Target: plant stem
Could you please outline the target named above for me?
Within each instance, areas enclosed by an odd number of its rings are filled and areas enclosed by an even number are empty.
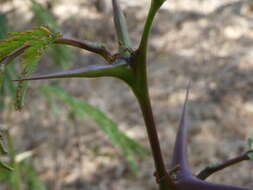
[[[156,4],[152,1],[151,7],[150,7],[147,18],[145,24],[144,29],[141,40],[139,47],[139,48],[142,52],[146,54],[147,50],[148,44],[149,35],[151,30],[154,18],[161,5],[160,6],[154,5]]]
[[[173,184],[172,180],[168,179],[168,173],[167,173],[162,154],[160,146],[159,140],[155,123],[154,119],[150,100],[147,85],[144,86],[147,86],[141,89],[143,90],[139,91],[138,92],[137,88],[132,88],[138,100],[144,119],[148,136],[149,141],[151,148],[154,161],[156,169],[155,173],[157,177],[159,185],[160,185],[160,190],[168,190],[171,185]]]
[[[16,152],[12,137],[11,136],[9,131],[7,130],[6,132],[8,148],[11,162],[11,165],[14,169],[12,176],[12,180],[11,183],[12,187],[16,190],[23,190],[22,185],[22,179],[20,171],[20,167],[19,163],[16,162]]]
[[[161,190],[168,190],[173,188],[174,184],[167,172],[164,162],[160,146],[160,144],[154,119],[151,104],[148,90],[147,73],[146,68],[147,56],[147,52],[148,40],[153,21],[156,13],[159,9],[161,5],[158,6],[153,0],[152,2],[144,28],[141,41],[139,47],[132,56],[132,60],[133,62],[132,67],[134,72],[135,78],[135,84],[132,88],[138,100],[144,119],[149,140],[156,169],[155,173]]]
[[[112,63],[114,60],[113,55],[102,45],[104,44],[90,42],[86,41],[82,41],[70,38],[59,38],[55,40],[54,43],[59,44],[63,44],[72,46],[87,50],[88,51],[98,54],[104,58],[104,59],[110,63]]]
[[[128,55],[125,49],[130,48],[131,48],[131,43],[128,32],[128,29],[125,17],[122,10],[121,9],[117,0],[112,0],[113,9],[114,17],[114,21],[116,30],[119,43],[119,47],[120,53]]]
[[[137,82],[140,84],[144,83],[145,82],[141,80],[143,79],[146,80],[146,66],[147,52],[149,36],[152,26],[154,18],[161,5],[162,4],[158,5],[153,1],[152,1],[144,27],[143,34],[142,33],[141,41],[138,48],[135,53],[136,58],[134,68],[135,71],[137,76],[144,76],[139,78],[141,78],[142,79]]]
[[[24,52],[24,51],[31,46],[28,45],[23,45],[23,46],[17,49],[8,55],[2,58],[0,61],[1,64],[6,65],[9,63]]]
[[[248,154],[253,152],[253,150],[249,150],[251,151],[248,151],[242,155],[239,156],[235,158],[228,160],[223,163],[216,165],[218,166],[211,167],[207,167],[200,172],[197,176],[199,179],[204,180],[208,177],[214,173],[219,171],[223,169],[239,163],[246,160],[250,160],[249,156],[248,155]]]

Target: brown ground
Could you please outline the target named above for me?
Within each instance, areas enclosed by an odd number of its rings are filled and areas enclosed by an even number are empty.
[[[253,57],[252,51],[253,47],[253,1],[215,0],[206,1],[202,0],[168,0],[157,16],[150,40],[149,71],[150,92],[155,116],[165,158],[169,164],[185,92],[185,87],[190,78],[193,82],[190,101],[190,123],[189,156],[193,170],[197,172],[209,163],[221,161],[243,153],[246,149],[246,137],[253,137],[253,65],[251,61]],[[152,174],[154,171],[152,159],[148,157],[139,162],[140,171],[135,177],[130,171],[127,163],[117,150],[112,147],[107,139],[92,120],[87,118],[83,121],[78,121],[74,124],[67,119],[66,110],[57,118],[49,111],[45,100],[36,93],[36,87],[47,82],[33,82],[27,100],[27,105],[22,113],[4,112],[3,127],[10,126],[18,148],[20,152],[34,148],[38,151],[33,160],[49,190],[145,190],[157,190]],[[147,146],[148,144],[143,121],[136,101],[126,86],[119,81],[111,79],[73,79],[59,81],[60,85],[66,88],[73,96],[81,98],[100,108],[118,123],[121,129],[140,142]],[[53,10],[63,27],[64,35],[108,43],[112,49],[116,49],[115,36],[111,14],[105,14],[97,12],[93,1],[83,0],[54,0]],[[210,181],[253,187],[253,162],[246,162],[227,169],[211,177]],[[136,47],[142,31],[144,19],[147,11],[148,1],[121,0],[127,16],[131,37]],[[28,28],[23,26],[31,17],[29,13],[24,13],[28,6],[24,1],[14,0],[14,6],[19,8],[10,19],[17,29]],[[76,57],[75,66],[102,62],[100,58],[83,51],[75,51]],[[81,145],[80,150],[76,148],[77,140]],[[25,18],[17,23],[17,18]],[[44,73],[50,73],[44,70],[37,72]],[[6,5],[1,9],[9,9]],[[79,137],[75,136],[78,129]]]

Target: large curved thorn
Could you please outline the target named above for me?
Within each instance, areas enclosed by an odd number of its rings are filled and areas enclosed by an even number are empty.
[[[187,152],[187,132],[188,126],[187,113],[188,99],[190,86],[190,82],[187,89],[187,91],[185,101],[183,108],[178,134],[177,134],[172,163],[172,168],[174,168],[178,165],[180,167],[178,173],[177,171],[176,180],[176,187],[177,187],[181,190],[252,190],[252,189],[240,187],[237,187],[229,185],[217,184],[204,181],[196,178],[192,173],[189,168]]]

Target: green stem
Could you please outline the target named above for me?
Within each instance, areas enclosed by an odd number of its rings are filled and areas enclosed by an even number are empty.
[[[160,189],[161,190],[169,190],[169,189],[173,184],[172,180],[168,177],[168,173],[167,173],[162,154],[160,146],[159,140],[155,123],[153,114],[150,100],[147,85],[143,85],[147,87],[142,87],[141,90],[137,90],[141,88],[132,88],[137,98],[143,115],[150,144],[154,161],[156,169],[156,176],[159,181]]]
[[[122,10],[121,9],[117,0],[112,0],[113,9],[114,17],[114,21],[116,30],[119,43],[119,50],[121,54],[128,56],[129,54],[128,49],[131,49],[131,43],[128,32],[128,29],[125,17]]]
[[[202,180],[204,180],[213,174],[226,168],[239,163],[243,161],[246,161],[251,159],[248,156],[249,153],[253,153],[253,150],[249,150],[251,151],[248,151],[242,155],[239,156],[232,159],[228,160],[223,163],[217,164],[219,165],[212,167],[207,166],[209,167],[207,167],[198,174],[197,177]]]
[[[134,71],[135,78],[135,82],[132,88],[138,100],[144,119],[152,152],[155,165],[156,169],[156,176],[161,190],[168,190],[173,188],[174,184],[172,180],[167,173],[162,154],[156,127],[153,115],[149,94],[148,89],[147,74],[146,67],[148,39],[155,15],[159,9],[162,3],[160,4],[155,3],[153,0],[152,2],[145,25],[141,41],[138,50],[133,54],[132,61],[133,62],[132,67]]]
[[[14,188],[16,190],[23,190],[22,186],[22,182],[20,170],[20,166],[16,161],[16,155],[15,146],[14,146],[12,138],[9,132],[9,131],[6,132],[8,148],[11,161],[11,165],[14,169],[12,176],[11,184]]]
[[[139,49],[142,49],[143,52],[147,52],[147,48],[148,44],[149,34],[152,27],[155,16],[158,9],[158,8],[152,5],[154,3],[152,3],[148,13],[147,19],[144,27],[144,31],[143,31],[141,40],[140,44]]]
[[[145,24],[144,29],[141,40],[139,47],[139,51],[140,49],[142,53],[146,55],[148,44],[149,35],[151,30],[154,18],[161,5],[158,5],[152,1],[151,6],[149,10],[147,18]]]
[[[140,84],[146,83],[146,77],[147,79],[146,72],[147,52],[149,35],[151,30],[154,18],[156,14],[160,7],[161,7],[162,3],[158,4],[153,0],[151,4],[145,24],[144,29],[139,47],[135,53],[134,62],[135,60],[135,65],[133,65],[135,71],[137,76],[141,76],[139,78],[140,80],[136,82]]]

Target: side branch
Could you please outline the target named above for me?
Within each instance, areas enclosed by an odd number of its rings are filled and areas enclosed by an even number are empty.
[[[249,156],[248,155],[248,154],[253,153],[253,150],[249,150],[251,151],[248,151],[242,155],[237,157],[224,162],[225,163],[218,164],[217,166],[211,167],[207,167],[200,172],[197,176],[197,178],[202,179],[200,180],[204,180],[208,177],[214,173],[231,166],[239,163],[246,160],[250,160]]]
[[[30,47],[29,45],[23,45],[23,46],[17,49],[8,55],[4,56],[1,60],[0,58],[0,63],[3,65],[7,65],[9,63],[14,59],[23,53],[26,49]]]
[[[110,63],[112,63],[114,61],[114,57],[106,48],[103,44],[99,43],[95,43],[86,41],[82,41],[70,38],[59,38],[55,40],[54,43],[59,44],[63,44],[72,46],[87,50],[88,51],[98,54],[104,58],[104,59]]]
[[[128,32],[128,29],[125,17],[122,10],[121,9],[119,4],[117,0],[112,0],[113,9],[114,17],[114,21],[116,30],[119,43],[119,48],[122,53],[125,53],[125,49],[130,48],[131,48],[131,43]]]

